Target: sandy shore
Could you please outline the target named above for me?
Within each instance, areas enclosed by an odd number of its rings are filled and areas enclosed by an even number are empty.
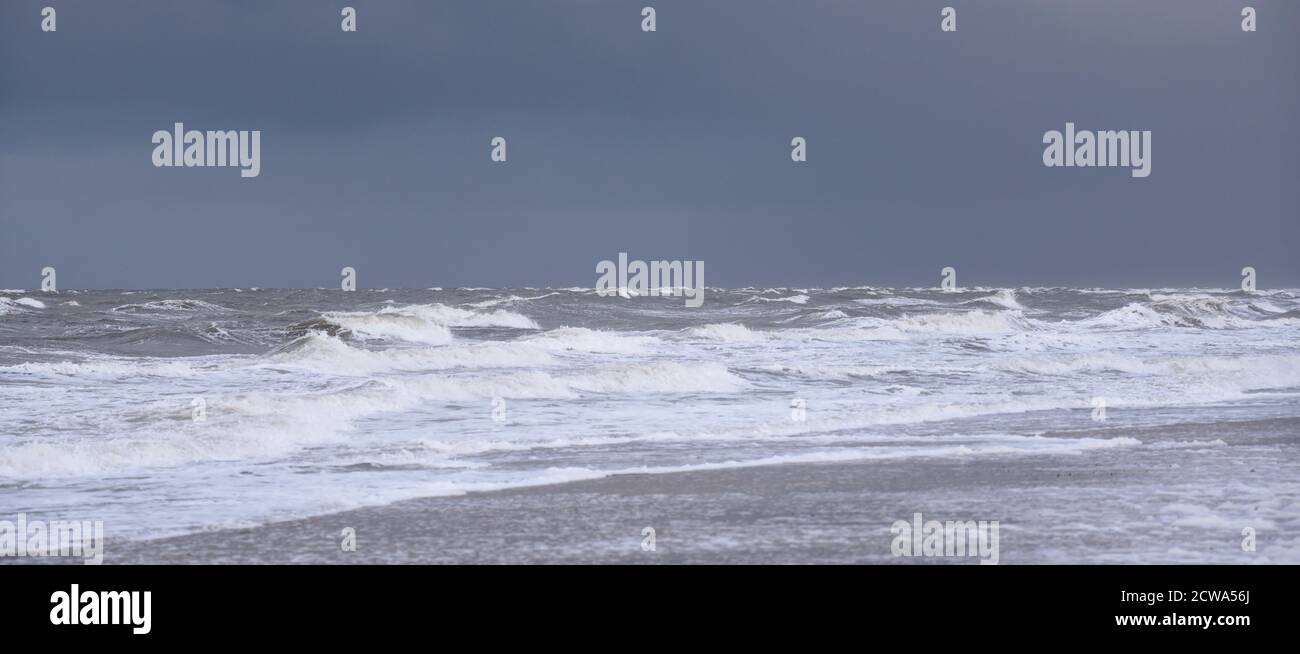
[[[921,512],[926,520],[999,520],[1001,563],[1119,562],[1295,563],[1300,555],[1300,518],[1295,515],[1300,472],[1295,446],[1300,445],[1300,421],[1288,419],[1149,430],[1099,430],[1070,436],[1134,437],[1141,445],[1066,455],[899,460],[828,464],[799,464],[648,475],[626,475],[547,486],[421,499],[247,529],[216,531],[141,542],[109,542],[107,563],[975,563],[979,558],[905,558],[892,555],[890,525]],[[1257,529],[1257,551],[1242,551],[1242,528]],[[342,551],[343,529],[355,529],[357,551]],[[654,551],[643,549],[645,527],[655,529]],[[1297,480],[1278,493],[1277,479]]]

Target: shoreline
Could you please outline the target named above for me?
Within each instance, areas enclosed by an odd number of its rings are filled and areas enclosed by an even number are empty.
[[[1252,480],[1300,479],[1300,465],[1278,455],[1278,448],[1300,445],[1300,419],[1286,419],[1138,429],[1107,429],[1079,435],[1136,436],[1143,445],[1078,453],[783,464],[648,474],[620,474],[594,479],[410,500],[248,528],[220,530],[143,541],[107,542],[105,563],[311,563],[315,564],[472,563],[978,563],[978,557],[895,557],[891,551],[891,524],[922,512],[926,519],[1001,522],[1000,563],[1294,563],[1300,560],[1300,520],[1279,521],[1273,505],[1293,501],[1290,492],[1274,498],[1275,484],[1250,485]],[[1240,529],[1258,528],[1258,550],[1242,551]],[[355,531],[356,551],[342,551],[343,529]],[[654,551],[644,550],[646,527],[654,528]],[[1231,497],[1222,492],[1229,479],[1238,482]],[[1223,430],[1244,428],[1225,444]]]

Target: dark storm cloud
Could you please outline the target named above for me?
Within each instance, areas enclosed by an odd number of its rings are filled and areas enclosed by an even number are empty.
[[[1300,6],[1259,0],[1259,32],[1240,32],[1240,2],[828,1],[593,2],[537,1],[161,2],[9,0],[0,5],[0,287],[35,287],[41,266],[55,265],[63,287],[335,286],[341,266],[356,266],[362,286],[594,285],[596,262],[626,250],[635,258],[703,259],[709,285],[936,285],[940,267],[953,265],[965,285],[1235,286],[1242,265],[1257,267],[1261,286],[1300,286],[1296,218],[1300,85],[1295,72]],[[1119,169],[1049,169],[1041,166],[1042,134],[1070,120],[1085,129],[1152,130],[1153,174],[1138,181]],[[178,121],[193,129],[262,129],[262,173],[246,180],[232,169],[153,168],[149,135]],[[509,163],[490,163],[488,141],[499,134],[509,140]],[[958,7],[958,33],[939,32],[939,8]],[[339,31],[339,8],[358,7],[359,32]],[[40,7],[58,8],[58,33],[39,32]],[[641,5],[658,8],[658,32],[639,32]],[[789,161],[793,136],[808,138],[809,162]]]

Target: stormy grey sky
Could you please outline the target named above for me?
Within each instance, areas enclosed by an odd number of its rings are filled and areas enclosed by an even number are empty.
[[[4,0],[0,5],[0,288],[35,288],[43,265],[56,266],[62,288],[229,287],[335,287],[341,266],[357,267],[360,287],[595,285],[595,264],[626,250],[632,258],[704,260],[708,285],[937,285],[940,267],[956,266],[962,286],[1237,286],[1241,266],[1257,267],[1260,287],[1299,286],[1300,2],[1257,0],[1259,31],[1240,31],[1241,0],[585,0],[187,0]],[[1125,169],[1044,168],[1042,135],[1070,121],[1085,129],[1153,130],[1151,177],[1133,180]],[[244,180],[234,168],[153,168],[151,134],[178,121],[195,130],[262,130],[261,176]],[[341,33],[339,10],[349,3],[359,11],[359,32]],[[58,32],[40,32],[40,10],[48,4],[58,10]],[[508,138],[509,163],[490,162],[489,140]],[[940,8],[957,7],[958,32],[939,32]],[[640,7],[658,9],[658,32],[640,32]],[[790,161],[792,137],[808,139],[808,163]]]

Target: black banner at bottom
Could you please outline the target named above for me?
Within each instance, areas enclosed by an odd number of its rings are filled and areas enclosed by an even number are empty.
[[[126,645],[246,643],[271,636],[327,645],[403,637],[428,640],[436,629],[455,641],[463,637],[499,644],[502,639],[582,640],[613,631],[657,642],[678,642],[688,632],[759,642],[775,633],[800,632],[809,639],[898,635],[932,637],[946,646],[958,645],[960,634],[1113,640],[1226,639],[1280,638],[1293,597],[1294,566],[1060,566],[702,567],[580,567],[50,566],[0,565],[0,611],[8,633],[38,634],[44,643],[120,641]]]

